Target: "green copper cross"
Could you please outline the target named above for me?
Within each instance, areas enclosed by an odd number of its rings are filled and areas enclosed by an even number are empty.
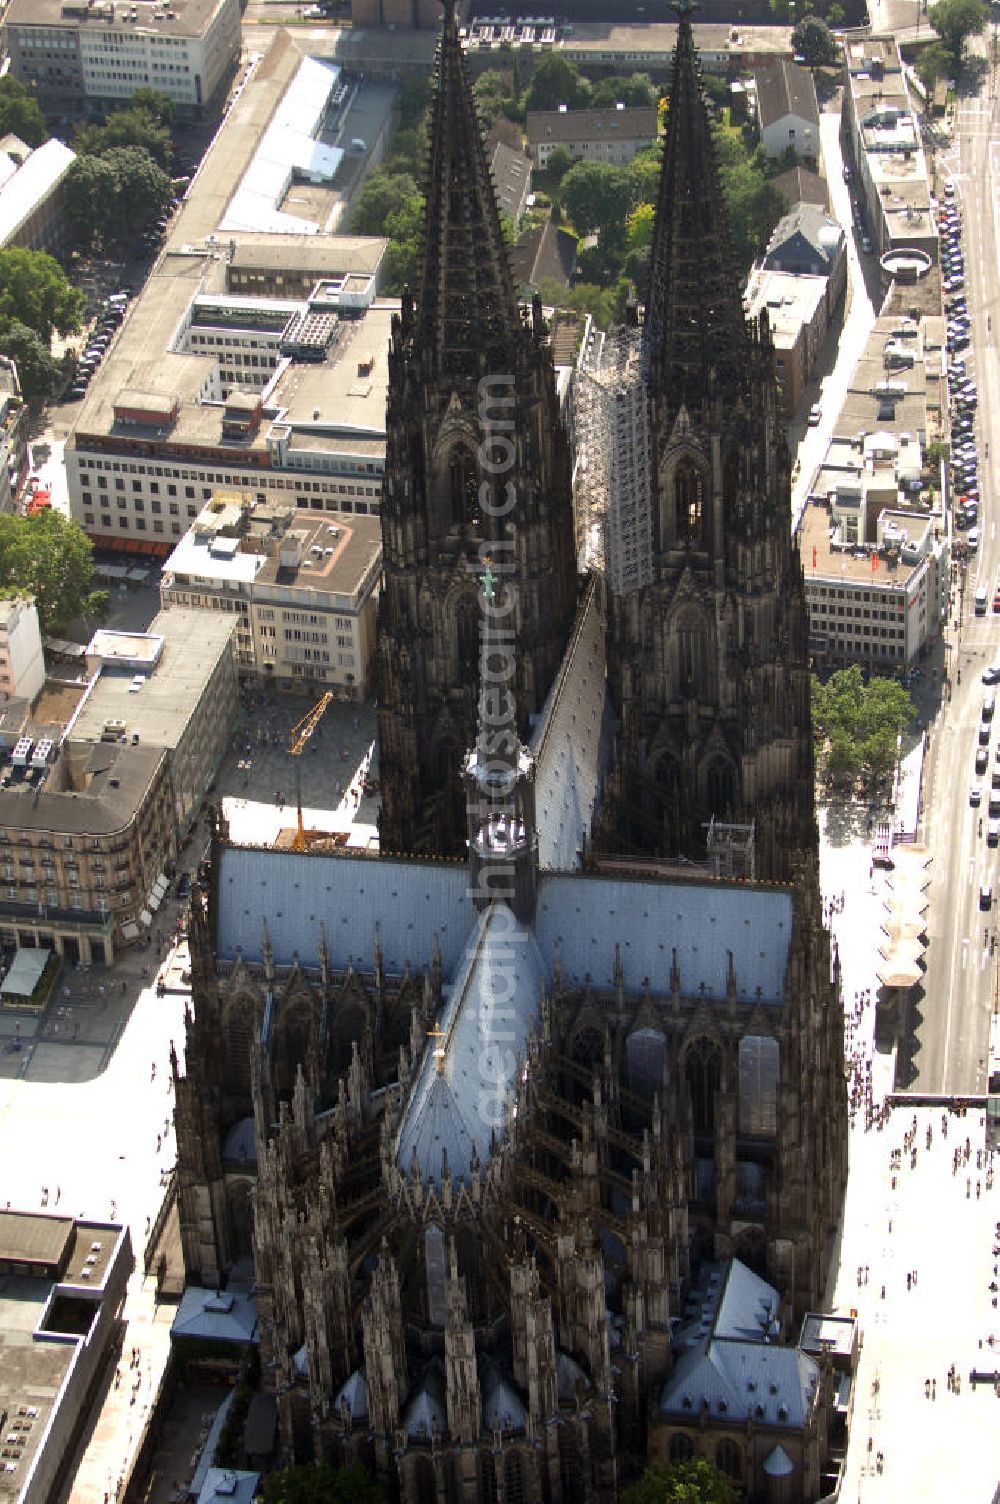
[[[690,16],[698,5],[698,0],[673,0],[673,8],[679,17]]]
[[[491,569],[491,560],[487,559],[486,564],[486,568],[482,577],[481,581],[483,588],[483,596],[486,601],[492,601],[494,597],[493,586],[496,578]]]

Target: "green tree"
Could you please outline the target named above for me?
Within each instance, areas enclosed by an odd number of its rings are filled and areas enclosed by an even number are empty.
[[[591,103],[594,108],[611,108],[620,102],[629,107],[651,106],[657,104],[658,92],[648,74],[637,73],[629,76],[613,76],[600,80],[593,85]]]
[[[576,68],[558,53],[551,52],[542,55],[535,67],[526,97],[526,107],[530,110],[553,110],[564,104],[568,109],[585,107],[589,102],[591,91],[589,81],[583,77]]]
[[[502,114],[510,99],[509,91],[503,76],[498,70],[488,69],[478,77],[473,86],[473,92],[482,128],[486,132]]]
[[[645,1471],[638,1483],[621,1492],[621,1504],[735,1504],[737,1493],[732,1483],[713,1463],[703,1457],[667,1464],[652,1463]]]
[[[59,363],[52,355],[48,345],[35,330],[16,319],[0,318],[0,353],[15,361],[22,393],[27,398],[46,398],[51,394],[59,375]]]
[[[108,151],[104,160],[111,165],[116,176],[118,199],[117,212],[125,229],[133,234],[146,228],[161,215],[170,204],[172,196],[172,183],[167,174],[144,148],[133,146],[114,148]]]
[[[662,165],[662,149],[658,142],[636,154],[629,166],[628,171],[632,186],[633,203],[647,202],[656,204]]]
[[[54,329],[64,335],[79,329],[85,301],[83,292],[72,286],[58,262],[47,253],[31,251],[24,248],[8,248],[0,251],[0,316],[21,321],[32,329],[48,344]]]
[[[357,198],[351,219],[351,228],[353,234],[386,235],[390,216],[402,209],[412,200],[420,197],[416,181],[411,174],[387,174],[377,170],[370,175]]]
[[[931,95],[939,78],[948,76],[951,70],[952,60],[944,44],[939,41],[924,47],[921,51],[915,65],[917,74],[927,94]]]
[[[94,570],[91,543],[79,526],[53,509],[45,509],[30,517],[7,514],[0,515],[0,589],[30,593],[34,598],[43,635],[55,634],[78,616],[100,617],[107,608],[107,592],[94,590]]]
[[[103,125],[91,124],[80,127],[77,132],[74,145],[78,154],[103,156],[115,148],[132,146],[143,147],[163,169],[170,170],[173,152],[169,131],[144,109],[127,109],[112,112]]]
[[[420,73],[406,76],[401,86],[398,101],[401,128],[412,128],[422,123],[426,115],[431,98],[431,79],[427,76]]]
[[[562,182],[560,196],[562,206],[580,235],[586,235],[615,226],[622,227],[630,207],[632,192],[631,181],[627,170],[608,163],[585,161],[576,164],[566,175]]]
[[[573,165],[573,158],[565,146],[557,144],[550,153],[546,162],[545,172],[553,183],[560,183]]]
[[[113,226],[118,194],[118,178],[113,163],[102,157],[83,155],[76,158],[65,180],[65,200],[67,216],[74,225],[82,243],[88,246],[98,239],[104,230]]]
[[[99,242],[108,234],[135,234],[146,228],[168,208],[172,197],[171,179],[145,149],[137,147],[115,147],[101,157],[79,156],[67,176],[67,211],[85,244]]]
[[[971,36],[979,35],[986,29],[990,14],[988,6],[980,0],[940,0],[928,10],[928,19],[952,58],[956,69],[961,67],[966,43]]]
[[[337,1469],[327,1464],[306,1464],[270,1474],[264,1480],[262,1494],[264,1504],[386,1504],[386,1494],[360,1465]]]
[[[837,58],[837,43],[827,23],[817,15],[805,15],[791,33],[791,42],[794,53],[802,57],[807,64],[814,66],[820,66],[834,63]]]
[[[626,242],[630,250],[648,248],[652,243],[655,219],[655,209],[652,203],[642,202],[630,213],[626,222]]]
[[[44,115],[36,100],[22,83],[8,73],[0,79],[0,135],[12,133],[32,147],[42,144],[49,137]]]
[[[732,241],[740,270],[746,271],[766,243],[775,224],[785,211],[785,201],[766,176],[766,160],[762,153],[749,154],[739,133],[718,128],[713,133],[719,167],[720,184],[726,205]]]
[[[160,125],[169,129],[175,119],[175,102],[166,94],[147,85],[135,90],[130,98],[129,105],[130,110],[144,112]]]
[[[866,682],[859,666],[834,672],[824,684],[814,676],[811,689],[813,723],[817,735],[825,738],[827,743],[826,771],[835,776],[855,775],[863,770],[876,777],[888,772],[894,764],[898,737],[912,720],[914,709],[912,698],[898,681],[874,675]]]

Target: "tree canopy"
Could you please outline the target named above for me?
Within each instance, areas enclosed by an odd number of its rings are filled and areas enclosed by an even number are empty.
[[[950,54],[957,69],[961,65],[967,40],[972,36],[981,34],[987,27],[990,14],[988,6],[980,0],[940,0],[928,10],[928,20]]]
[[[175,102],[166,94],[149,86],[143,86],[134,91],[129,102],[129,108],[134,111],[143,111],[162,126],[168,128],[172,125],[175,115]]]
[[[792,50],[808,64],[818,66],[835,63],[837,56],[837,43],[827,23],[820,16],[806,15],[794,28],[791,35]]]
[[[110,113],[103,125],[85,124],[78,129],[74,145],[79,155],[103,156],[115,148],[135,146],[144,148],[159,166],[168,171],[172,163],[173,149],[169,132],[156,116],[145,108],[129,108]]]
[[[79,156],[67,175],[66,192],[67,213],[85,242],[93,243],[102,239],[106,232],[134,234],[148,227],[170,204],[172,193],[171,179],[144,148],[137,147],[114,147],[102,156]]]
[[[95,578],[91,543],[79,526],[50,507],[27,518],[12,514],[0,514],[0,590],[24,592],[34,596],[43,636],[57,632],[78,616],[100,617],[107,608],[107,593],[93,588]]]
[[[0,250],[0,319],[17,320],[34,330],[48,346],[54,329],[65,335],[79,329],[85,301],[84,293],[71,285],[59,263],[49,254],[18,247]]]
[[[46,398],[51,394],[59,373],[59,362],[52,356],[48,343],[42,339],[36,331],[16,318],[0,318],[0,353],[15,361],[21,390],[25,398]]]
[[[647,1468],[639,1482],[621,1493],[621,1504],[735,1504],[737,1493],[732,1483],[712,1462],[704,1458],[693,1458],[664,1465],[655,1462]]]
[[[376,170],[369,176],[356,200],[351,219],[351,233],[363,235],[385,235],[389,233],[387,227],[390,217],[404,209],[416,199],[423,202],[415,178],[409,173],[391,174]]]
[[[584,107],[590,103],[591,85],[574,66],[558,53],[550,52],[542,55],[535,67],[525,101],[528,110],[553,110],[564,104],[570,109]]]
[[[360,1465],[343,1468],[335,1468],[328,1464],[308,1464],[269,1474],[264,1480],[262,1494],[264,1504],[385,1504],[385,1493]]]
[[[561,183],[561,203],[577,231],[584,236],[609,229],[623,227],[631,205],[632,188],[628,170],[605,162],[580,161],[567,172]]]
[[[826,740],[826,769],[833,776],[853,777],[861,773],[878,776],[891,770],[895,762],[897,738],[913,718],[914,706],[910,694],[897,680],[874,676],[866,682],[859,666],[834,672],[824,684],[814,675],[812,682],[812,717],[816,734]]]
[[[43,143],[49,135],[43,113],[37,101],[29,92],[25,85],[8,73],[0,79],[0,135],[11,133],[17,136],[28,145],[34,147]]]
[[[652,106],[658,103],[658,91],[647,73],[637,73],[627,76],[610,76],[593,83],[590,103],[593,108],[613,108],[619,101],[629,107]]]

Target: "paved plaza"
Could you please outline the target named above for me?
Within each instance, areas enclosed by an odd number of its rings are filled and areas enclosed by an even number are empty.
[[[850,1140],[850,1173],[838,1267],[830,1284],[836,1310],[858,1310],[863,1336],[842,1500],[991,1501],[1000,1478],[1000,1402],[991,1384],[970,1385],[969,1372],[976,1368],[1000,1370],[1000,1313],[995,1304],[1000,1190],[976,1155],[985,1151],[984,1113],[971,1109],[963,1116],[934,1107],[903,1103],[890,1109],[880,1129],[877,1110],[893,1090],[895,1057],[890,1047],[875,1048],[878,947],[881,943],[888,878],[878,868],[872,874],[868,842],[849,828],[823,846],[823,891],[839,910],[831,915],[841,959],[855,1110]],[[953,1173],[953,1154],[969,1139],[969,1162]],[[879,1040],[891,1039],[893,1019],[880,1021]],[[961,1382],[956,1394],[947,1377],[953,1364]],[[904,1147],[911,1135],[915,1155]],[[868,1101],[875,1118],[869,1127]]]

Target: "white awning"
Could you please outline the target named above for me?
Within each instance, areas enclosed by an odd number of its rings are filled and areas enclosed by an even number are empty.
[[[130,941],[139,937],[139,928],[136,922],[130,921],[122,924],[122,933],[123,939]]]
[[[158,909],[162,899],[162,895],[158,890],[154,889],[147,899],[147,909],[154,912]]]
[[[140,914],[140,920],[143,925],[149,926],[152,921],[152,915],[147,909],[143,909]]]

